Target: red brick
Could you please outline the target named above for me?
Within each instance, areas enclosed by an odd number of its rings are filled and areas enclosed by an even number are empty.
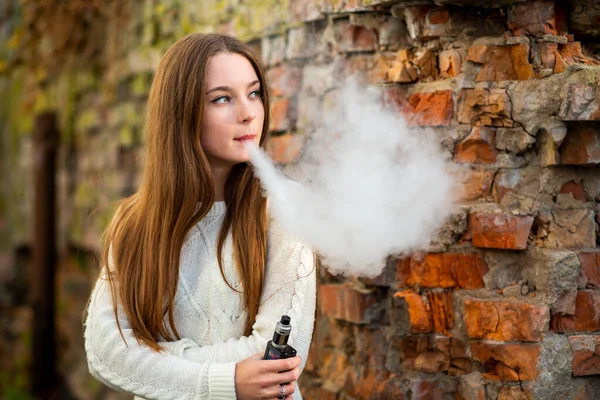
[[[600,251],[595,252],[590,252],[582,253],[584,252],[578,254],[580,262],[580,273],[587,283],[588,288],[596,289],[600,289]]]
[[[315,340],[321,348],[325,348],[329,347],[338,349],[340,348],[345,349],[353,344],[353,336],[354,338],[353,326],[333,319],[325,318],[317,318],[315,329]]]
[[[564,59],[558,50],[554,52],[555,60],[554,68],[553,69],[553,73],[558,74],[556,73],[561,73],[565,71],[567,67],[567,65]]]
[[[341,351],[326,349],[323,352],[323,356],[319,368],[321,376],[325,377],[327,381],[331,386],[338,387],[342,387],[344,384],[350,368],[350,364],[348,355]]]
[[[567,315],[553,315],[551,321],[551,330],[555,332],[575,332],[600,331],[600,294],[595,290],[579,290],[575,300],[575,314],[571,316]]]
[[[291,2],[289,7],[289,11],[293,18],[293,21],[310,21],[318,19],[321,17],[322,1],[309,0],[307,1],[295,2]]]
[[[581,332],[584,331],[595,331],[600,330],[600,292],[589,290],[578,291],[576,299],[576,309],[574,317],[574,325],[575,331]]]
[[[600,86],[596,83],[579,82],[570,84],[566,86],[566,92],[563,99],[558,116],[564,121],[595,121],[600,120]],[[588,138],[598,137],[598,125],[573,124],[568,126],[566,141],[570,135],[575,136],[577,143],[584,141],[586,147],[592,143],[587,144]],[[597,146],[592,145],[591,149],[597,149]]]
[[[267,151],[270,156],[275,162],[283,164],[291,163],[297,160],[301,152],[304,142],[304,135],[294,135],[289,133],[282,135],[270,137],[267,143]]]
[[[289,113],[290,105],[290,100],[286,98],[274,99],[271,104],[270,123],[270,130],[275,131],[284,131],[290,129]]]
[[[485,391],[485,384],[482,379],[481,374],[471,374],[460,377],[458,391],[454,396],[454,400],[486,400]]]
[[[376,50],[378,46],[378,40],[377,33],[373,30],[366,27],[354,25],[344,18],[336,22],[335,29],[338,35],[338,39],[337,43],[341,52],[366,51]]]
[[[557,29],[562,29],[563,22],[560,14],[556,8],[554,1],[538,1],[524,4],[519,4],[509,7],[508,14],[508,25],[514,35],[518,36],[525,35],[539,36],[548,34],[555,35],[562,33]]]
[[[322,387],[317,388],[317,398],[320,400],[337,400],[338,398],[338,394],[337,392],[333,392]],[[311,396],[307,396],[308,399]]]
[[[559,316],[571,315],[571,316],[575,314],[576,304],[577,290],[568,290],[560,294],[558,298],[552,305],[552,315],[561,315]]]
[[[550,248],[587,248],[594,247],[596,242],[596,232],[594,218],[594,211],[587,209],[557,209],[552,211],[552,218],[546,228],[548,236],[544,238],[543,246]]]
[[[389,87],[384,89],[384,104],[389,107],[400,113],[407,106],[408,102],[409,95],[407,89],[399,87]]]
[[[387,75],[387,82],[406,83],[415,82],[419,77],[418,71],[411,61],[413,55],[411,51],[404,49],[397,52],[395,57],[390,66]]]
[[[505,249],[522,250],[527,248],[527,241],[533,222],[533,217],[529,216],[517,216],[509,214],[491,213],[478,212],[469,214],[469,233],[472,239],[472,242],[475,247],[488,248]]]
[[[380,329],[372,329],[360,326],[353,326],[354,340],[354,354],[353,363],[361,365],[367,365],[371,367],[378,368],[385,364],[386,355],[389,349],[388,343],[384,331]]]
[[[529,45],[525,44],[518,44],[509,46],[491,45],[475,45],[470,48],[466,60],[483,65],[476,78],[477,81],[526,80],[536,77],[533,67],[529,62]]]
[[[419,355],[415,360],[414,368],[419,371],[428,372],[430,373],[443,372],[447,370],[449,366],[449,359],[448,355],[438,352],[426,352]]]
[[[483,258],[479,253],[448,252],[446,253],[428,253],[421,259],[414,258],[410,260],[406,259],[401,260],[398,265],[398,279],[399,285],[418,286],[432,288],[452,288],[456,287],[466,289],[478,289],[484,287],[483,276],[487,271],[487,266]]]
[[[302,71],[300,68],[283,65],[272,68],[268,71],[269,86],[272,97],[290,97],[296,94],[300,91],[302,79]]]
[[[474,127],[466,138],[457,144],[454,154],[454,161],[458,163],[494,163],[496,160],[495,128],[483,127]]]
[[[547,61],[554,60],[553,69],[553,73],[561,73],[570,65],[579,64],[596,65],[600,64],[600,61],[584,55],[580,42],[571,42],[569,43],[557,45],[553,52],[553,56],[547,56]],[[542,51],[550,51],[553,47],[548,47]]]
[[[489,197],[495,172],[491,170],[470,169],[459,176],[461,185],[457,190],[458,193],[461,200],[466,201],[471,201],[476,199]]]
[[[547,69],[554,69],[555,67],[556,60],[558,49],[558,43],[553,43],[543,42],[539,44],[540,54],[541,56],[542,66]]]
[[[370,294],[360,292],[344,285],[336,284],[324,284],[319,287],[320,308],[323,315],[329,317],[359,324],[371,322],[365,313],[376,303],[375,298]]]
[[[452,292],[427,292],[427,299],[430,306],[432,318],[433,331],[446,334],[454,327],[454,319],[452,295]]]
[[[552,315],[550,323],[550,331],[559,333],[572,332],[574,331],[574,317],[570,315]]]
[[[567,135],[563,143],[559,148],[560,156],[561,154],[562,164],[579,165],[596,165],[600,164],[600,130],[598,126],[578,125],[569,127]],[[600,119],[600,112],[593,118]]]
[[[368,84],[369,83],[384,83],[386,80],[379,77],[374,68],[374,59],[372,55],[356,54],[343,60],[342,71],[343,69],[343,77],[356,77],[360,83]]]
[[[402,359],[402,365],[404,368],[427,372],[443,372],[448,370],[450,361],[449,349],[450,343],[450,338],[446,337],[436,337],[420,335],[416,336],[409,336],[403,339],[400,344],[400,348]]]
[[[541,348],[538,344],[529,343],[525,344],[502,344],[480,343],[473,343],[471,347],[473,358],[481,362],[484,368],[484,378],[497,381],[522,381],[535,379],[537,375],[537,366]]]
[[[412,335],[401,339],[399,344],[400,354],[401,352],[402,367],[410,369],[414,369],[414,364],[417,357],[421,354],[430,350],[429,341],[431,340],[431,336],[425,335]]]
[[[409,289],[396,293],[395,297],[405,300],[408,306],[409,317],[411,326],[411,331],[417,333],[423,333],[432,332],[433,325],[430,306],[425,298],[421,295]]]
[[[381,391],[391,389],[385,385],[388,383],[391,376],[389,372],[382,369],[366,368],[362,368],[352,368],[350,372],[349,377],[344,388],[344,392],[352,398],[374,400],[381,398]]]
[[[583,202],[587,201],[587,196],[581,184],[571,181],[564,184],[559,191],[560,194],[566,194],[571,193],[573,197],[577,200],[583,201]]]
[[[451,364],[448,370],[448,374],[452,376],[458,376],[470,373],[473,371],[473,363],[470,358],[464,357],[466,358],[456,358],[451,360]]]
[[[402,381],[399,376],[392,374],[388,379],[381,381],[377,387],[377,395],[374,397],[377,399],[387,399],[404,400],[408,398],[405,395],[405,389]]]
[[[450,349],[450,353],[451,363],[448,372],[451,375],[461,375],[469,373],[473,371],[473,363],[468,354],[464,343],[460,340],[455,338],[451,338]]]
[[[458,101],[458,122],[463,124],[492,126],[501,127],[512,127],[513,123],[511,119],[512,107],[509,97],[504,89],[494,88],[496,89],[463,89]]]
[[[428,77],[435,81],[438,77],[437,58],[431,50],[427,49],[420,53],[415,60],[415,64],[419,67],[419,80],[427,80]]]
[[[391,54],[381,53],[376,55],[372,62],[368,72],[368,76],[369,82],[376,84],[382,83],[386,83],[390,82],[388,73],[390,68],[390,66],[393,62],[394,58]],[[366,60],[352,62],[360,68],[362,63],[369,65]]]
[[[369,74],[369,78],[372,83],[389,83],[393,82],[402,83],[407,83],[416,81],[418,77],[417,70],[408,59],[408,50],[401,50],[395,54],[385,53],[378,54],[374,59],[373,66],[370,70]]]
[[[600,335],[582,335],[580,336],[573,336],[569,337],[570,345],[573,352],[572,367],[574,376],[583,376],[596,375],[600,374]]]
[[[422,400],[435,400],[450,399],[454,398],[455,389],[455,385],[450,385],[447,380],[442,380],[439,375],[432,378],[420,377],[412,379],[410,385],[410,390],[412,394],[411,400]]]
[[[404,110],[403,114],[409,126],[449,126],[451,122],[453,114],[453,107],[452,92],[449,90],[443,91],[424,93],[414,93],[409,97],[407,106]]]
[[[508,193],[514,193],[520,195],[531,197],[535,197],[539,193],[540,187],[539,171],[536,169],[523,169],[510,168],[499,170],[495,178],[492,189],[492,194],[494,199],[497,203],[501,203],[504,197]]]
[[[550,317],[548,306],[533,305],[526,303],[515,303],[499,301],[483,301],[466,299],[464,303],[465,311],[464,317],[468,335],[472,338],[506,341],[541,341],[546,330]]]
[[[453,36],[458,35],[460,31],[453,20],[449,10],[427,6],[413,6],[405,8],[405,19],[411,37],[415,39],[420,40],[444,36]]]
[[[521,384],[518,386],[503,386],[501,387],[498,395],[497,400],[533,400],[533,391],[529,388],[523,388]]]
[[[458,50],[447,50],[441,52],[439,56],[439,64],[440,74],[442,78],[448,78],[455,77],[459,76],[461,72],[462,60],[462,56]]]
[[[310,346],[304,369],[303,371],[311,373],[316,373],[321,364],[321,352],[317,343],[313,341]]]

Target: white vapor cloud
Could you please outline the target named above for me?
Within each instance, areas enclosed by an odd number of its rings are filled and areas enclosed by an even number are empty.
[[[382,107],[380,98],[374,90],[362,88],[353,80],[341,89],[337,104],[331,110],[323,112],[322,121],[306,141],[302,157],[293,168],[293,176],[286,176],[256,145],[247,144],[252,164],[269,198],[271,211],[284,228],[317,251],[321,256],[325,266],[330,272],[372,277],[380,274],[388,255],[398,255],[426,247],[453,209],[452,193],[455,182],[450,172],[450,164],[442,153],[438,140],[431,132],[409,129],[397,113]]]

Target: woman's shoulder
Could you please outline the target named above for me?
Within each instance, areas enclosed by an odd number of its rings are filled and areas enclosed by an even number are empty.
[[[304,241],[299,233],[296,229],[294,229],[293,222],[284,216],[269,212],[268,214],[267,237],[268,243],[271,245],[282,245],[295,247],[295,246],[300,245],[309,248],[308,244]]]

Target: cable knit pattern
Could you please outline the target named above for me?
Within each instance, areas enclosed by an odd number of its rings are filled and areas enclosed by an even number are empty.
[[[180,278],[174,306],[175,323],[182,339],[174,342],[159,342],[165,351],[159,354],[136,341],[123,311],[119,309],[119,319],[127,344],[121,339],[114,316],[108,283],[101,278],[94,289],[86,323],[85,344],[90,372],[98,379],[109,386],[148,399],[235,399],[235,363],[252,355],[264,351],[267,341],[272,338],[276,322],[285,314],[290,315],[292,322],[292,333],[289,341],[303,358],[301,370],[307,358],[313,330],[316,294],[316,275],[313,253],[287,233],[270,217],[268,230],[266,275],[259,311],[250,336],[242,337],[246,316],[241,295],[227,286],[220,273],[216,256],[217,237],[225,215],[225,202],[216,202],[206,217],[191,229],[182,248],[180,263]],[[241,290],[242,286],[235,267],[231,240],[229,236],[223,251],[225,277],[234,288]],[[298,388],[293,399],[303,399]]]

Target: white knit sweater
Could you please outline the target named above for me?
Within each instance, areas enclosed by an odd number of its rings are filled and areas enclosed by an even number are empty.
[[[242,336],[246,317],[241,294],[228,287],[221,276],[216,255],[217,237],[224,218],[226,208],[224,202],[215,202],[207,216],[192,228],[182,247],[180,263],[180,277],[174,305],[175,324],[182,340],[171,342],[158,342],[166,351],[159,353],[136,341],[123,310],[118,308],[120,325],[127,344],[123,340],[117,327],[108,282],[102,275],[93,291],[85,325],[85,345],[89,369],[92,375],[108,386],[147,399],[235,399],[235,364],[256,353],[264,352],[267,343],[272,337],[276,323],[283,314],[291,316],[292,329],[289,342],[302,357],[302,370],[306,360],[313,332],[316,290],[316,275],[313,254],[309,249],[284,232],[273,219],[269,219],[265,280],[259,310],[250,336]],[[235,268],[230,235],[223,252],[225,276],[235,289],[242,290],[242,285]],[[298,389],[293,399],[303,399]]]

